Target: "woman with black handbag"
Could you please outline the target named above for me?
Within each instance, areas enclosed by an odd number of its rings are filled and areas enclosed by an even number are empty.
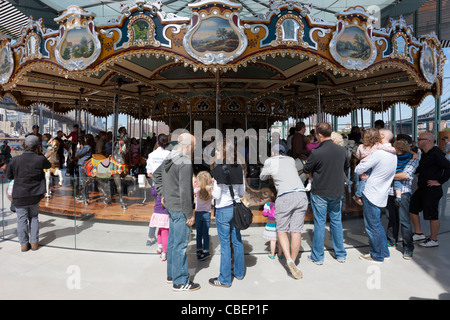
[[[234,259],[234,277],[240,280],[244,278],[245,271],[244,252],[240,230],[236,228],[233,217],[234,207],[234,202],[238,203],[241,202],[240,198],[245,194],[245,185],[244,172],[241,165],[236,163],[236,157],[227,163],[225,163],[226,156],[225,149],[229,150],[234,146],[230,143],[224,144],[223,148],[217,148],[216,153],[216,159],[223,160],[210,172],[214,178],[214,183],[212,195],[215,200],[215,212],[216,224],[220,245],[221,254],[220,269],[220,273],[218,277],[209,279],[209,283],[214,286],[226,287],[230,287],[232,282],[231,261],[231,247],[230,238],[233,245]],[[234,145],[235,154],[236,156],[236,145]]]

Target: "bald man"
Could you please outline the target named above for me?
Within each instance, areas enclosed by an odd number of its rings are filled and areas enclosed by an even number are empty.
[[[363,212],[366,231],[369,237],[370,253],[365,255],[360,256],[360,260],[382,263],[385,258],[389,258],[390,254],[388,249],[387,238],[381,222],[381,209],[385,207],[387,203],[389,190],[395,174],[397,165],[397,156],[384,150],[375,150],[365,162],[360,162],[355,169],[355,174],[362,175],[370,169],[373,169],[367,180],[362,196],[363,206]],[[383,144],[388,144],[393,136],[392,132],[387,129],[380,129],[380,134]]]
[[[200,285],[189,280],[188,264],[187,259],[186,250],[189,239],[190,229],[194,222],[193,207],[193,189],[192,178],[193,174],[192,155],[194,148],[196,142],[194,136],[188,133],[183,133],[178,138],[178,143],[164,161],[153,174],[153,180],[158,194],[164,199],[163,203],[169,214],[169,235],[167,247],[167,280],[173,284],[173,291],[192,291],[200,289]]]
[[[391,130],[382,128],[380,128],[379,131],[381,139],[383,144],[389,144],[391,143],[393,138],[393,134]]]
[[[426,240],[418,246],[427,248],[439,246],[437,238],[440,226],[439,215],[439,201],[443,195],[442,186],[450,177],[450,162],[445,158],[445,154],[435,145],[435,138],[433,134],[428,132],[420,134],[417,140],[418,147],[422,150],[421,158],[416,173],[418,177],[417,189],[411,197],[410,206],[410,215],[413,225],[415,233],[413,237],[414,241]],[[423,210],[423,218],[430,221],[430,225],[431,235],[427,238],[423,233],[421,228],[419,214]]]

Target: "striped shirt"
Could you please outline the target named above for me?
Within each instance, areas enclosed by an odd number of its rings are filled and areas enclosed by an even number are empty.
[[[274,203],[268,202],[264,205],[264,206],[262,214],[263,216],[267,217],[267,221],[265,229],[268,231],[272,231],[275,232],[277,231],[276,227],[275,210]]]
[[[408,193],[411,194],[413,193],[412,187],[414,178],[415,178],[415,172],[419,164],[419,160],[417,157],[416,159],[412,158],[407,163],[403,171],[408,177],[408,179],[400,180],[402,184],[401,192],[404,194]],[[394,195],[393,188],[391,187],[389,191],[389,195]]]

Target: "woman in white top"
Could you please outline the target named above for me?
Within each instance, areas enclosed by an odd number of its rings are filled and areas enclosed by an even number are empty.
[[[230,287],[232,282],[231,263],[231,252],[230,237],[233,244],[234,256],[234,277],[242,281],[245,272],[244,251],[240,231],[236,229],[233,220],[233,200],[230,191],[229,184],[231,184],[234,194],[234,200],[238,203],[245,192],[245,181],[244,172],[240,164],[218,164],[211,172],[214,179],[214,183],[212,195],[215,200],[215,209],[216,225],[220,243],[221,252],[220,273],[217,278],[212,278],[208,281],[211,285],[225,287]],[[225,163],[226,156],[225,153],[218,150],[216,154],[217,159],[223,159]],[[225,149],[230,150],[231,145],[224,143]],[[228,169],[229,175],[227,176],[224,171],[224,167]],[[236,146],[234,148],[236,154]]]

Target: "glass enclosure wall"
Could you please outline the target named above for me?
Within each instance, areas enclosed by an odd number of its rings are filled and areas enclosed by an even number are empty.
[[[40,229],[39,243],[44,246],[74,249],[118,252],[141,253],[155,252],[156,244],[151,249],[146,245],[149,237],[149,222],[154,208],[155,200],[150,185],[151,179],[122,182],[122,196],[125,209],[122,207],[116,185],[113,179],[107,179],[101,182],[97,180],[90,183],[87,188],[88,196],[87,205],[80,196],[81,191],[79,178],[63,175],[63,184],[59,185],[60,177],[52,177],[50,183],[51,196],[40,201],[39,225]],[[254,215],[253,224],[260,227],[266,222],[266,218],[262,214],[264,204],[271,200],[272,192],[267,182],[256,178],[246,178],[246,192],[243,198],[243,202],[252,209]],[[0,239],[18,242],[17,229],[17,218],[8,191],[9,181],[4,173],[1,173],[1,219]],[[353,186],[349,185],[343,203],[343,218],[360,217],[362,209],[350,200]],[[108,187],[107,195],[112,194],[109,204],[99,187],[100,183]],[[306,218],[307,223],[313,221],[312,211],[309,206]],[[211,227],[215,228],[214,208],[212,206],[211,221]],[[195,225],[191,232],[195,235]]]

